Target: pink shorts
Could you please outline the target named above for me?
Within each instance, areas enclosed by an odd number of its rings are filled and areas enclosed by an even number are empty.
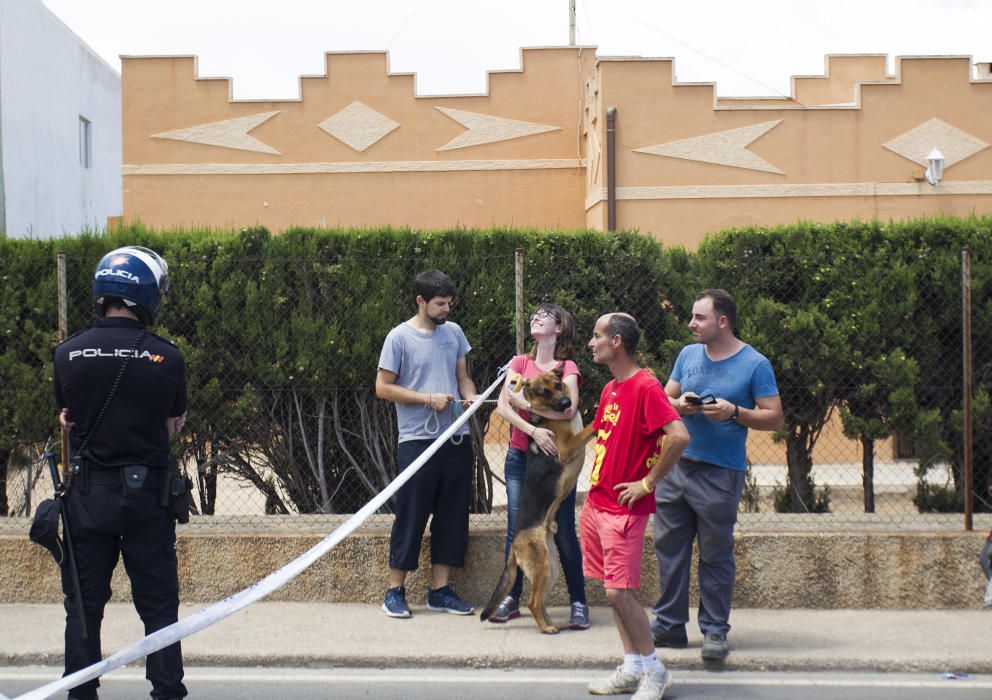
[[[645,530],[650,518],[650,514],[627,514],[619,515],[597,510],[586,503],[580,515],[580,535],[583,558],[583,571],[586,576],[603,580],[605,589],[639,589]]]

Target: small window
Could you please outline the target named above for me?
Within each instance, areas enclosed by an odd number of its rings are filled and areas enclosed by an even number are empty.
[[[916,444],[908,437],[896,432],[893,436],[893,458],[898,460],[903,459],[917,459],[919,455]]]
[[[79,118],[79,151],[80,165],[84,168],[91,168],[92,164],[92,138],[91,121],[81,116]]]

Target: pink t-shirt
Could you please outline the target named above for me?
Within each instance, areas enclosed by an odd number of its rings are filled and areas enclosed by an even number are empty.
[[[525,380],[543,372],[538,367],[534,360],[527,355],[518,355],[513,358],[509,365],[510,370],[521,375]],[[526,452],[529,445],[529,436],[514,426],[511,432],[510,447]],[[573,375],[578,375],[578,380],[581,385],[581,377],[576,363],[571,360],[565,360],[559,363],[563,366],[563,378]],[[518,410],[519,415],[527,421],[530,417],[530,412],[526,410]]]

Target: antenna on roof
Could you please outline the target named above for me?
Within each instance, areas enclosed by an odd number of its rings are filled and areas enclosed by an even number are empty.
[[[569,46],[576,46],[576,0],[569,0]]]

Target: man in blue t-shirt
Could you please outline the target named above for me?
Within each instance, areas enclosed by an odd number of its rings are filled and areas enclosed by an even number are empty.
[[[455,290],[452,280],[437,269],[418,274],[412,286],[418,314],[389,331],[381,352],[375,386],[377,397],[395,403],[398,423],[397,469],[401,472],[410,465],[455,421],[455,406],[476,399],[477,390],[467,370],[466,355],[471,348],[459,325],[447,321]],[[411,611],[406,600],[405,580],[408,572],[417,569],[422,539],[427,520],[431,517],[431,584],[427,592],[427,609],[469,616],[475,610],[450,587],[449,578],[453,568],[463,566],[467,545],[474,457],[467,425],[442,445],[395,495],[395,517],[390,540],[389,583],[382,608],[390,618],[411,618]]]
[[[733,531],[745,479],[747,429],[778,430],[784,418],[772,367],[765,357],[735,336],[736,306],[732,297],[723,290],[707,289],[696,296],[689,327],[697,343],[683,347],[664,390],[690,433],[690,442],[677,465],[656,490],[655,547],[659,563],[661,595],[653,609],[652,629],[656,646],[687,647],[688,598],[693,542],[699,537],[699,626],[704,638],[701,651],[704,661],[723,661],[728,653],[727,635],[735,575]]]

